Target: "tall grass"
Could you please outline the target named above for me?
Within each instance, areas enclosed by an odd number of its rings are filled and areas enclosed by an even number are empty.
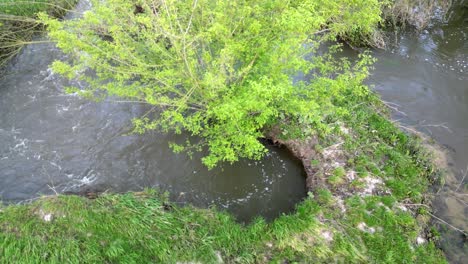
[[[152,190],[141,193],[119,195],[115,194],[105,194],[94,200],[73,196],[45,197],[31,204],[0,208],[0,263],[446,263],[432,242],[410,248],[410,242],[415,236],[401,227],[413,230],[415,223],[408,213],[397,213],[381,208],[370,208],[360,205],[352,210],[349,218],[335,217],[331,220],[320,222],[319,218],[330,217],[334,211],[320,206],[314,199],[308,198],[297,206],[296,214],[279,216],[272,224],[258,219],[246,226],[238,223],[229,215],[215,210],[198,209],[190,206],[180,207],[170,203]],[[365,233],[353,226],[364,221],[386,228],[375,235]],[[369,216],[370,209],[376,217]]]
[[[37,12],[45,12],[54,17],[61,17],[76,4],[77,0],[31,0],[27,1],[15,0],[0,0],[0,68],[18,53],[24,45],[29,43],[34,35],[42,31],[43,27],[36,19]]]

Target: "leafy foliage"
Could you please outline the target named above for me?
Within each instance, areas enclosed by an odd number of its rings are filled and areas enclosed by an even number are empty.
[[[146,117],[134,120],[135,131],[141,133],[149,129],[160,129],[177,133],[189,132],[192,141],[182,145],[171,144],[175,150],[183,150],[192,145],[208,148],[208,154],[203,161],[210,168],[222,161],[234,162],[243,157],[258,159],[267,151],[258,140],[273,126],[281,124],[284,134],[305,136],[313,131],[329,129],[322,120],[328,113],[339,111],[333,107],[333,100],[341,97],[351,86],[358,94],[367,90],[359,84],[365,76],[369,59],[365,58],[354,72],[349,64],[329,64],[329,56],[306,58],[312,54],[316,54],[320,44],[334,36],[358,29],[369,30],[380,20],[380,6],[378,0],[363,0],[359,1],[291,0],[224,1],[208,0],[183,1],[167,0],[152,1],[107,0],[92,2],[93,8],[79,19],[61,22],[42,16],[50,31],[50,35],[64,52],[72,54],[73,59],[71,63],[57,61],[52,65],[55,71],[68,77],[87,81],[89,89],[78,91],[83,95],[101,99],[107,96],[116,96],[150,104],[158,108],[158,117],[150,119]],[[313,81],[307,83],[293,80],[295,75],[314,71]],[[96,72],[93,76],[81,74],[85,70]],[[300,133],[287,132],[299,128]]]

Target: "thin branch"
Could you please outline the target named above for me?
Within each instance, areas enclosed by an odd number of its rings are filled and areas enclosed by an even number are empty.
[[[453,132],[450,128],[445,125],[445,123],[441,123],[441,124],[434,125],[430,124],[426,125],[419,125],[422,127],[437,127],[446,129],[449,133],[453,133]]]
[[[313,35],[317,35],[323,33],[331,31],[329,28],[325,28],[327,29],[320,30],[313,33]]]
[[[30,44],[48,43],[55,43],[51,41],[26,41],[28,42],[24,41],[20,41],[22,42],[16,42],[18,43],[2,46],[0,47],[2,48],[6,48],[13,47],[22,46]]]
[[[456,231],[457,231],[465,235],[468,235],[468,233],[464,230],[456,227],[452,225],[446,221],[429,212],[427,213],[433,217],[433,218],[450,227]],[[403,205],[408,206],[421,206],[425,207],[429,209],[431,209],[428,205],[424,204],[415,204],[403,203]]]
[[[456,231],[457,231],[465,235],[466,236],[468,236],[468,233],[463,230],[456,227],[450,224],[444,220],[438,217],[431,213],[427,213],[430,215],[434,218],[442,223],[443,223],[450,227]]]
[[[382,100],[383,103],[389,108],[405,116],[406,116],[408,115],[404,112],[399,110],[397,107],[399,107],[399,105],[389,102],[384,101]],[[395,106],[392,106],[393,105]]]
[[[464,175],[458,186],[455,190],[456,193],[463,184],[464,180],[466,177],[468,173],[468,164],[467,167],[465,171]]]
[[[417,135],[421,135],[421,132],[420,132],[416,130],[405,126],[400,124],[398,124],[399,127],[411,132]]]
[[[157,103],[155,104],[144,101],[132,100],[109,100],[109,102],[116,103],[127,103],[142,104],[153,105],[160,106],[175,107],[177,106],[173,104],[161,103]],[[190,109],[197,110],[201,110],[202,108],[195,106],[187,106],[189,105],[185,106]]]
[[[187,34],[192,24],[193,15],[194,15],[196,7],[197,7],[198,0],[195,0],[193,6],[191,14],[187,27],[185,31],[185,34]]]

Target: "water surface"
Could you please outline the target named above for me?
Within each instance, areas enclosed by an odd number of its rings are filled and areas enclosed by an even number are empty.
[[[179,140],[183,137],[152,132],[142,135],[128,134],[132,128],[131,120],[146,113],[149,109],[145,105],[120,103],[110,100],[100,103],[95,103],[64,93],[64,89],[69,83],[55,74],[48,68],[53,60],[65,58],[52,43],[28,45],[13,61],[6,70],[6,74],[0,78],[0,200],[8,202],[19,202],[42,195],[67,192],[108,191],[117,192],[138,191],[148,187],[158,188],[169,192],[172,201],[205,207],[213,206],[230,211],[241,221],[247,221],[259,215],[269,219],[293,210],[296,203],[302,200],[306,193],[304,172],[300,163],[285,150],[270,146],[268,155],[260,161],[243,160],[233,165],[225,164],[209,172],[200,162],[201,154],[194,156],[192,160],[184,154],[174,154],[168,147],[168,141]],[[87,8],[86,1],[82,1],[72,16]]]

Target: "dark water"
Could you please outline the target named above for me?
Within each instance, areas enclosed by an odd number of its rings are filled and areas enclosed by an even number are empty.
[[[0,200],[15,202],[35,197],[41,194],[52,194],[56,192],[110,191],[121,192],[141,190],[146,187],[156,187],[169,192],[173,201],[206,207],[213,205],[231,212],[240,220],[246,221],[258,215],[271,218],[294,209],[294,205],[306,196],[304,171],[300,163],[289,155],[286,150],[268,146],[270,153],[261,161],[241,161],[233,165],[225,164],[220,168],[209,171],[199,162],[201,156],[194,156],[193,160],[182,154],[175,154],[168,148],[168,141],[177,140],[177,136],[152,133],[141,135],[127,135],[131,128],[131,118],[143,115],[148,109],[141,105],[112,102],[94,103],[63,93],[63,87],[69,84],[52,73],[48,66],[54,60],[64,57],[52,44],[28,45],[9,67],[6,75],[0,79]],[[78,11],[87,8],[83,0],[78,7]]]

